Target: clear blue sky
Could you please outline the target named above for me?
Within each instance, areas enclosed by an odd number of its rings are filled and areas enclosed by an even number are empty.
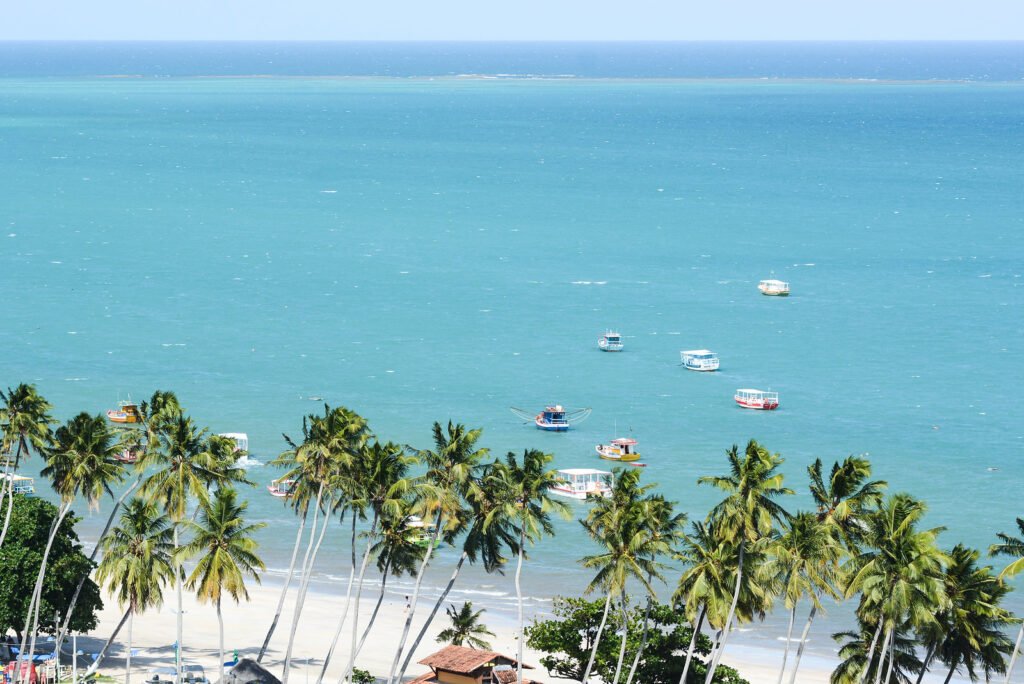
[[[593,40],[1024,40],[1024,0],[701,0],[387,0],[0,0],[0,40]]]

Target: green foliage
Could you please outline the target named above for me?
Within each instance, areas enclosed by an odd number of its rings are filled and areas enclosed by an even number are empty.
[[[537,621],[526,629],[527,644],[534,649],[548,654],[540,659],[543,666],[555,677],[580,680],[586,666],[602,616],[604,601],[562,597],[554,599],[554,619]],[[682,611],[669,606],[656,604],[652,609],[646,645],[639,663],[634,681],[646,684],[678,684],[693,629],[685,622]],[[606,626],[598,647],[594,673],[606,682],[613,679],[622,637],[614,626]],[[626,662],[631,662],[640,642],[644,608],[640,606],[630,612]],[[697,639],[694,662],[688,677],[689,682],[702,682],[706,673],[706,664],[696,656],[706,656],[711,650],[711,640],[702,634]],[[733,668],[719,665],[714,682],[721,684],[747,684]]]
[[[10,629],[20,632],[24,627],[24,622],[50,528],[57,515],[56,507],[41,499],[15,494],[10,527],[4,545],[0,549],[0,626],[0,634]],[[53,634],[55,627],[51,621],[55,611],[62,615],[67,610],[79,579],[91,570],[90,562],[83,552],[73,525],[78,519],[70,514],[62,523],[56,535],[50,554],[42,591],[40,631]],[[97,626],[96,612],[103,606],[98,586],[91,580],[87,580],[83,587],[69,625],[71,631],[86,632]]]
[[[354,668],[351,677],[352,684],[374,684],[376,678],[367,671],[358,668]]]
[[[491,645],[482,637],[487,636],[496,636],[481,623],[480,618],[485,609],[474,611],[472,602],[466,601],[458,610],[452,603],[446,611],[452,623],[450,627],[439,633],[437,639],[438,643],[447,643],[457,646],[467,646],[480,649],[490,649]]]

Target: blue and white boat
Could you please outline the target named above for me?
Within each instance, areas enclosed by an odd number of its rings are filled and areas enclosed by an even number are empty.
[[[533,415],[526,411],[514,407],[510,408],[515,414],[526,421],[532,421],[538,429],[547,431],[562,432],[567,431],[571,425],[587,418],[591,412],[591,408],[568,410],[560,405],[546,406],[540,413]]]
[[[598,338],[598,346],[602,351],[611,352],[621,352],[624,346],[620,333],[608,330]]]
[[[696,371],[715,371],[719,369],[720,361],[716,353],[706,349],[682,351],[680,351],[681,363],[686,369]]]

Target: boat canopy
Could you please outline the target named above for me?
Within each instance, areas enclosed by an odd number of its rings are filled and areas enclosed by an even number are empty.
[[[612,445],[623,446],[634,446],[638,443],[636,439],[628,438],[616,438],[611,441]]]
[[[757,389],[738,389],[736,391],[737,395],[743,395],[753,397],[777,397],[779,392],[765,391]]]
[[[680,352],[684,355],[699,358],[712,358],[716,356],[716,353],[706,349],[699,350],[693,350]]]

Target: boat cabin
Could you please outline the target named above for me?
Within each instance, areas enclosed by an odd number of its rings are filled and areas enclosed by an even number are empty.
[[[624,346],[620,333],[611,331],[607,331],[599,338],[598,343],[599,348],[603,351],[613,352],[622,350]]]
[[[735,394],[734,399],[738,405],[744,408],[763,410],[775,410],[779,405],[779,394],[776,392],[764,391],[756,389],[737,389]]]
[[[235,451],[248,451],[248,447],[249,445],[247,433],[220,433],[218,436],[230,439],[235,442]]]
[[[106,414],[109,420],[116,423],[132,424],[141,422],[141,415],[136,404],[129,402],[122,402],[117,410],[108,410]]]
[[[495,652],[459,646],[450,645],[418,662],[429,667],[431,671],[416,678],[409,684],[425,684],[429,683],[448,684],[510,684],[516,681],[516,659]],[[524,675],[523,684],[539,684]],[[533,669],[530,665],[523,664],[523,670]]]
[[[687,369],[697,371],[714,371],[718,370],[720,363],[719,359],[716,353],[705,349],[698,350],[682,351],[680,353],[682,365]]]
[[[774,279],[766,279],[760,281],[758,288],[762,294],[770,296],[788,296],[790,291],[790,286],[788,282]]]
[[[17,494],[32,495],[35,493],[34,484],[34,479],[30,477],[14,474],[1,474],[0,479],[4,481],[3,487],[6,487],[9,481],[13,493]]]
[[[607,497],[611,494],[611,483],[612,473],[596,469],[583,468],[567,469],[557,471],[561,483],[551,487],[550,493],[579,500],[585,500],[589,495]]]
[[[635,449],[638,440],[630,438],[615,438],[608,444],[597,445],[596,450],[600,457],[607,460],[627,462],[639,460],[640,455]]]
[[[270,494],[278,498],[287,498],[293,495],[297,481],[289,479],[273,480],[267,488]]]

